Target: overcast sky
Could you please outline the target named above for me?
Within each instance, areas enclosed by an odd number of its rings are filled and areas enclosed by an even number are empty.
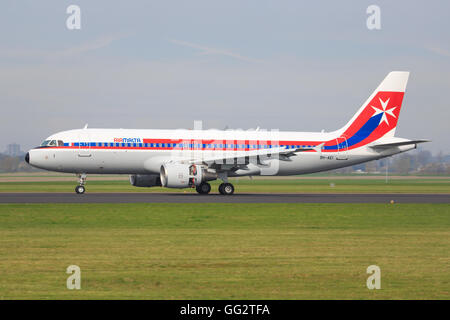
[[[332,131],[344,125],[388,73],[393,70],[406,70],[411,72],[396,134],[401,137],[433,139],[424,149],[449,153],[450,35],[450,1],[247,1],[243,0],[201,1],[122,1],[116,4],[111,1],[74,0],[34,1],[2,0],[0,14],[0,152],[11,142],[20,143],[25,150],[38,144],[51,133],[85,126],[111,128],[193,128],[193,120],[202,120],[205,128],[260,128],[302,131]],[[81,30],[69,30],[66,26],[66,9],[71,3],[81,7]],[[381,10],[381,30],[369,30],[366,26],[367,6],[377,4]]]

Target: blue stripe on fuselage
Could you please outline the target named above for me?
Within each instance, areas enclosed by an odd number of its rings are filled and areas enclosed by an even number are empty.
[[[335,150],[353,146],[357,144],[367,138],[378,126],[380,122],[381,116],[382,118],[382,113],[372,117],[351,137],[347,139],[347,147],[344,143],[340,143],[339,145],[328,146],[324,146],[323,150]]]

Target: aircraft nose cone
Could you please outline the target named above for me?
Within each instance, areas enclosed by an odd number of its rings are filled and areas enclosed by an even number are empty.
[[[28,164],[30,160],[30,156],[28,152],[27,152],[25,156],[25,160]]]

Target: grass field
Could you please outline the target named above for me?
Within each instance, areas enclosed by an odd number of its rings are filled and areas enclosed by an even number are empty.
[[[287,178],[264,179],[260,178],[251,180],[247,178],[229,179],[234,184],[237,193],[450,193],[450,178],[446,179],[429,178],[411,179],[390,179],[387,184],[382,177],[378,179],[367,179],[345,178],[328,177],[330,178],[312,179],[303,178],[299,179]],[[0,192],[69,192],[73,193],[74,189],[77,184],[75,177],[70,177],[68,181],[0,181]],[[195,192],[195,189],[170,189],[157,187],[147,188],[140,188],[131,186],[127,180],[88,180],[86,187],[88,192]],[[213,188],[211,192],[217,192],[219,182],[215,181],[211,183]]]
[[[450,205],[440,204],[166,204],[0,204],[0,299],[73,299],[90,298],[182,299],[450,299]],[[82,290],[66,290],[66,267],[72,264],[81,266]],[[381,267],[381,290],[367,290],[366,285],[366,268],[373,264]]]

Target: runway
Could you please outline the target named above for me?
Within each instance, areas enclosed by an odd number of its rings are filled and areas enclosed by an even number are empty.
[[[396,203],[450,203],[450,194],[235,194],[231,196],[225,196],[217,194],[201,195],[190,193],[89,193],[81,195],[73,193],[0,193],[0,203],[390,203],[392,199]]]

